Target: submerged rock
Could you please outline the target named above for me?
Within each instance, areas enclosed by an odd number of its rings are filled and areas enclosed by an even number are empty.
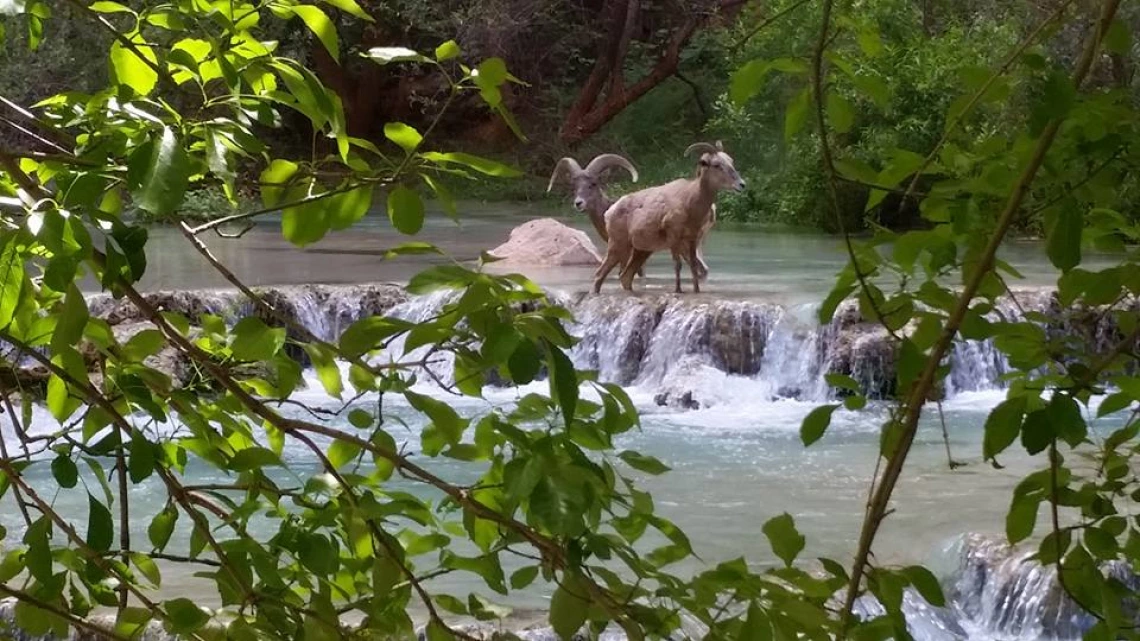
[[[591,240],[585,232],[571,228],[552,218],[539,218],[524,223],[511,231],[508,241],[489,252],[493,256],[497,257],[510,264],[544,266],[595,266],[601,264],[601,256]]]

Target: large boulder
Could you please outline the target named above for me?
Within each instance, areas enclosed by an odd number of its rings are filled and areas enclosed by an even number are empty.
[[[490,254],[510,264],[545,266],[598,266],[601,262],[601,257],[593,242],[585,232],[571,228],[552,218],[542,218],[529,221],[512,230],[507,242],[490,251]]]

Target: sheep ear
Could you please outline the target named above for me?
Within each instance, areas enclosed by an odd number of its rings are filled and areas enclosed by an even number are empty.
[[[724,151],[724,147],[723,146],[722,141],[718,140],[715,142],[715,146],[718,152],[720,152]]]

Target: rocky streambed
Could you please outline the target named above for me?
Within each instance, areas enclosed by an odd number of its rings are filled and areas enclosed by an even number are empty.
[[[597,370],[602,380],[652,391],[661,405],[693,410],[720,402],[707,383],[720,377],[743,377],[763,382],[763,393],[774,399],[825,400],[835,395],[823,378],[833,372],[854,378],[869,399],[888,399],[895,393],[896,343],[879,324],[866,322],[853,302],[843,304],[829,323],[818,324],[814,305],[793,306],[683,295],[573,294],[551,292],[552,299],[569,308],[577,319],[570,330],[582,339],[571,354],[579,367]],[[448,296],[410,297],[400,286],[391,284],[311,285],[262,288],[258,292],[276,311],[267,315],[234,290],[165,291],[145,294],[148,301],[159,310],[180,313],[196,326],[209,314],[230,323],[254,314],[271,326],[300,327],[325,340],[335,341],[350,324],[366,316],[392,314],[412,321],[431,315],[447,302]],[[1050,337],[1068,337],[1095,353],[1122,338],[1113,316],[1094,309],[1062,307],[1050,290],[1025,290],[1003,300],[989,315],[994,320],[1014,320],[1032,312]],[[989,341],[958,341],[947,359],[951,368],[943,394],[997,387],[1010,367]],[[91,315],[106,322],[120,345],[154,326],[128,301],[97,294],[88,300]],[[0,382],[8,388],[42,389],[49,378],[47,368],[8,346],[0,359]],[[200,374],[185,356],[167,345],[146,362],[170,376],[176,387],[202,383]],[[96,374],[99,352],[89,345],[81,345],[81,352]],[[308,357],[290,344],[289,353],[305,366]]]

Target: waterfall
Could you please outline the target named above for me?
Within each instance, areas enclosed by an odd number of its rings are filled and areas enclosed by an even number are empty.
[[[993,345],[992,341],[961,340],[955,342],[949,357],[951,365],[950,373],[945,382],[945,393],[948,398],[962,392],[987,390],[1002,387],[1001,377],[1012,369],[1004,355]]]
[[[631,303],[621,303],[622,299],[614,297],[587,297],[574,307],[576,323],[570,330],[581,338],[571,353],[575,365],[580,368],[598,370],[600,378],[604,381],[626,385],[631,383],[637,378],[642,360],[649,348],[651,339],[664,311],[661,306],[641,299],[631,299]]]
[[[732,402],[739,396],[820,402],[832,396],[824,378],[829,372],[853,377],[868,398],[881,399],[895,396],[896,344],[883,328],[861,318],[858,306],[851,301],[841,306],[831,323],[818,324],[814,306],[783,307],[777,304],[670,295],[571,295],[550,291],[551,301],[569,308],[576,318],[567,329],[580,340],[570,353],[578,368],[596,370],[601,380],[634,387],[657,397],[662,405],[691,408]],[[275,316],[282,316],[324,340],[334,342],[351,323],[370,315],[389,314],[411,321],[423,321],[442,307],[449,294],[409,298],[399,286],[386,284],[310,285],[265,288],[258,291],[277,313],[266,315],[234,291],[192,291],[147,293],[148,300],[162,310],[182,313],[195,323],[205,314],[219,315],[229,323],[255,313],[271,324],[282,324]],[[1039,312],[1049,338],[1076,340],[1098,350],[1121,339],[1113,317],[1082,309],[1062,309],[1052,292],[1019,292],[1017,303],[1004,298],[986,316],[994,321],[1022,318],[1025,312]],[[945,382],[946,395],[1004,387],[1003,376],[1012,370],[1005,358],[990,341],[957,340],[946,358],[951,370]],[[145,322],[129,302],[99,295],[89,298],[90,312],[114,325]],[[450,376],[450,360],[444,354],[433,373],[446,379]],[[308,356],[291,342],[288,353],[307,365]],[[384,358],[403,356],[390,349]]]
[[[824,377],[827,372],[829,346],[834,332],[832,326],[820,326],[815,320],[818,308],[814,305],[801,305],[786,309],[770,331],[758,372],[760,380],[765,384],[769,392],[769,396],[811,401],[824,401],[830,396]]]
[[[966,535],[956,538],[945,546],[943,554],[947,561],[957,560],[957,564],[944,584],[945,595],[962,621],[979,630],[994,636],[1029,638],[1078,639],[1095,623],[1095,619],[1069,598],[1059,583],[1054,566],[1043,566],[1032,558],[1032,551],[1013,549],[1002,541],[976,535]],[[1113,563],[1104,568],[1109,574],[1136,588],[1137,578],[1119,564]]]

